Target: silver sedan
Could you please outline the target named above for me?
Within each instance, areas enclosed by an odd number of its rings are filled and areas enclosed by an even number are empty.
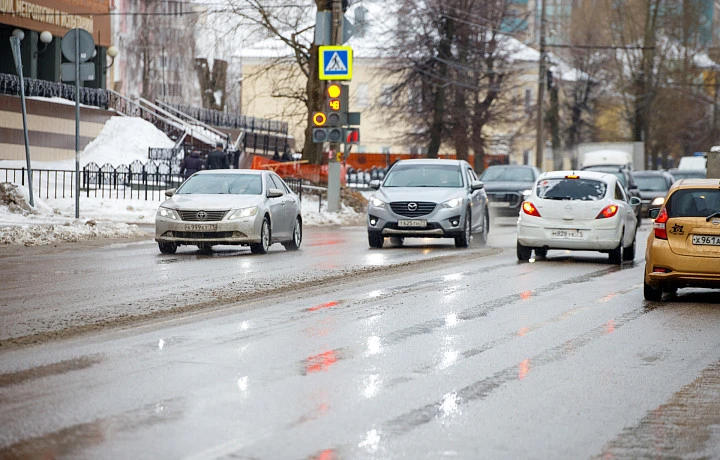
[[[180,245],[194,245],[203,250],[209,250],[215,245],[249,245],[253,254],[264,254],[273,243],[279,242],[288,250],[298,250],[302,240],[302,221],[299,198],[278,175],[270,171],[244,170],[213,170],[197,172],[176,189],[164,192],[169,198],[161,204],[156,215],[156,241],[162,254],[173,254]]]

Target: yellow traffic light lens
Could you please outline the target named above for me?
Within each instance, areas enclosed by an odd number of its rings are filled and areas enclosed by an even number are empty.
[[[324,126],[327,120],[327,118],[325,114],[321,112],[315,112],[313,116],[313,122],[315,126]]]
[[[341,89],[340,85],[334,84],[333,84],[328,87],[327,93],[330,98],[337,98],[339,97],[341,93]]]

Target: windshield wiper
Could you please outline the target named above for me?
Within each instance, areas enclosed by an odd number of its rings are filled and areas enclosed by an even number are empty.
[[[706,222],[709,222],[712,218],[720,216],[720,211],[716,212],[715,212],[706,217]]]

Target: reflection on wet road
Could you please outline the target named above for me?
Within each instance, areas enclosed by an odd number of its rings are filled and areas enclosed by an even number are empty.
[[[403,246],[369,251],[363,229],[309,230],[305,248],[298,254],[273,249],[268,257],[254,257],[234,248],[204,257],[191,251],[170,257],[155,255],[148,246],[129,249],[139,261],[178,260],[173,263],[149,263],[145,269],[123,259],[118,249],[117,277],[122,279],[131,265],[148,278],[132,284],[138,292],[117,302],[118,290],[110,286],[93,294],[101,311],[129,302],[159,311],[176,301],[180,310],[119,328],[68,335],[66,341],[14,346],[0,354],[0,458],[70,457],[75,458],[138,457],[191,458],[299,458],[322,459],[369,458],[720,458],[720,304],[718,292],[688,289],[662,303],[648,303],[642,299],[642,259],[614,267],[603,254],[550,251],[547,258],[520,265],[516,260],[512,225],[493,228],[487,249],[456,250],[449,242],[410,240]],[[73,314],[91,319],[90,293],[81,292]],[[17,285],[3,299],[12,312],[23,290]],[[647,225],[639,233],[637,254],[643,254]],[[152,276],[167,280],[168,286],[152,291]]]

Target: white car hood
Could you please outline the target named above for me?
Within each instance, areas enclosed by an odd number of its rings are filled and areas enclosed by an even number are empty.
[[[217,211],[243,208],[258,205],[262,202],[264,196],[258,195],[209,194],[179,194],[171,197],[161,204],[162,207],[178,210],[194,210]]]
[[[457,197],[461,197],[465,195],[465,188],[459,188],[423,187],[381,187],[375,195],[379,199],[387,203],[400,201],[419,202],[430,202],[441,203]]]

